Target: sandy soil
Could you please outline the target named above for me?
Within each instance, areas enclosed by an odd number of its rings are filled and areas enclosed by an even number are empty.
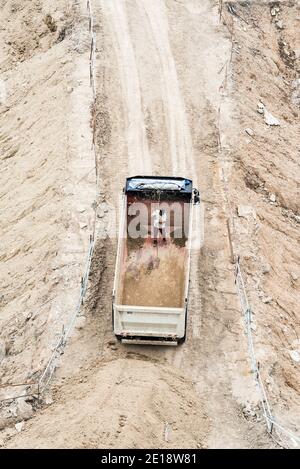
[[[243,6],[239,4],[235,6],[238,17],[227,15],[227,22],[235,37],[233,59],[233,83],[229,99],[234,97],[236,103],[235,112],[239,123],[235,136],[228,132],[224,160],[231,163],[225,165],[225,171],[228,175],[231,194],[232,208],[236,213],[238,205],[250,207],[254,212],[243,217],[234,216],[238,234],[237,238],[247,278],[247,287],[255,314],[256,327],[255,334],[257,353],[275,417],[296,432],[300,427],[299,364],[291,359],[291,352],[299,350],[299,295],[300,291],[299,250],[299,208],[300,182],[298,137],[300,128],[299,121],[299,88],[295,84],[300,72],[300,3],[296,2],[273,2],[268,8],[257,5]],[[280,127],[268,127],[257,110],[258,101],[263,102],[268,110],[280,121]],[[244,130],[250,128],[254,132],[251,137]]]
[[[1,79],[5,85],[6,97],[1,104],[1,183],[0,196],[1,218],[1,258],[0,280],[1,284],[0,349],[2,383],[24,383],[37,377],[49,358],[51,349],[77,302],[80,280],[85,262],[93,214],[91,206],[96,197],[94,159],[91,154],[90,104],[92,91],[85,84],[89,79],[88,61],[89,35],[80,33],[87,28],[87,20],[81,19],[79,7],[71,8],[67,1],[57,2],[54,8],[50,2],[2,2],[1,24],[7,24],[7,28],[1,30],[1,42],[4,46],[1,52]],[[1,398],[20,393],[21,388],[8,388],[1,391]],[[55,31],[50,31],[45,21],[50,12],[56,25]],[[4,408],[4,421],[11,416]],[[65,31],[64,40],[60,34]]]
[[[225,2],[158,0],[98,0],[93,2],[97,37],[97,159],[100,186],[99,203],[118,211],[120,194],[126,176],[141,173],[181,175],[192,178],[201,190],[204,211],[204,245],[192,253],[190,303],[186,343],[177,349],[125,346],[117,343],[113,337],[111,323],[111,295],[117,239],[103,236],[97,239],[92,265],[88,298],[84,311],[63,356],[51,390],[53,402],[39,411],[28,421],[19,435],[12,426],[0,433],[5,447],[231,447],[235,448],[274,447],[274,442],[267,436],[258,405],[259,401],[250,369],[246,340],[235,287],[227,233],[227,210],[222,193],[221,169],[225,170],[228,180],[232,210],[235,215],[239,204],[249,205],[257,211],[257,219],[235,217],[239,245],[248,280],[247,285],[257,317],[256,343],[264,376],[270,381],[270,390],[277,417],[295,430],[299,413],[299,364],[292,363],[287,350],[298,348],[299,311],[295,297],[298,292],[297,233],[299,165],[295,157],[297,150],[298,111],[295,92],[290,83],[299,73],[299,66],[279,45],[281,35],[299,55],[299,39],[296,34],[299,14],[296,7],[281,7],[285,31],[278,31],[268,5],[264,6],[235,3],[238,15],[228,12]],[[30,347],[25,351],[4,357],[4,376],[18,375],[33,353]],[[256,110],[258,98],[283,122],[280,127],[268,128]],[[13,293],[19,302],[21,287],[40,291],[35,275],[32,287],[28,286],[18,256],[12,265],[20,278],[20,286],[14,284]],[[53,294],[60,299],[63,291],[67,297],[73,298],[72,283],[66,288],[62,280]],[[52,243],[47,225],[33,231],[36,235],[44,233],[48,244],[57,251],[60,244]],[[109,215],[105,211],[98,220],[98,229],[104,234]],[[6,307],[11,315],[17,310],[29,311],[11,299]],[[48,322],[46,310],[42,332],[48,335],[53,333],[52,318]],[[55,182],[60,171],[54,171],[53,158],[59,154],[54,147],[50,162]],[[81,154],[80,139],[72,139],[73,151]],[[224,151],[221,156],[218,149],[219,120]],[[17,198],[16,186],[11,178],[11,202]],[[227,26],[221,21],[218,8],[222,3]],[[82,80],[82,93],[86,97],[89,82]],[[77,270],[68,265],[67,273],[75,279]],[[74,70],[83,70],[83,63],[73,61]],[[77,166],[74,153],[66,168]],[[252,139],[245,131],[249,126],[255,131]],[[7,134],[11,137],[15,130],[7,123]],[[42,142],[32,136],[35,146],[40,149]],[[45,345],[39,342],[36,353],[44,351]],[[75,206],[77,201],[75,189],[70,199]],[[60,231],[65,242],[69,227]],[[18,229],[19,224],[8,220],[7,225]],[[270,193],[276,193],[276,201],[270,204]],[[55,202],[63,208],[67,197]],[[68,57],[75,53],[70,49],[62,51]],[[22,66],[32,67],[30,56]],[[22,338],[27,329],[30,338],[28,326],[21,326]],[[83,113],[82,125],[88,125],[88,118]],[[8,336],[8,326],[4,321],[3,334]],[[245,406],[251,406],[252,414],[243,411]],[[41,96],[35,96],[37,105],[41,106]],[[53,119],[54,124],[62,131],[58,119]],[[38,183],[30,184],[31,190],[37,190]],[[73,223],[79,221],[79,215],[74,213]],[[31,253],[31,265],[38,266]],[[64,93],[66,101],[71,104],[68,93]],[[66,108],[61,104],[61,112],[64,117]],[[23,233],[33,239],[27,228]],[[51,145],[59,141],[55,135]],[[273,299],[263,302],[269,294]],[[75,38],[79,32],[74,25]],[[31,119],[35,113],[27,112]]]

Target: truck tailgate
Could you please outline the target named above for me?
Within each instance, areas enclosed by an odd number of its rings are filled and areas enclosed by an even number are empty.
[[[173,308],[149,307],[122,305],[118,305],[114,304],[115,330],[115,334],[124,338],[132,336],[139,337],[163,338],[172,340],[183,338],[185,334],[184,325],[185,308]]]

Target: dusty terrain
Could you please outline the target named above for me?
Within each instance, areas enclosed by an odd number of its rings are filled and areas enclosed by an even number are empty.
[[[201,447],[265,448],[277,446],[266,431],[252,374],[230,256],[227,226],[228,212],[234,218],[234,243],[246,275],[246,286],[256,318],[254,332],[257,355],[276,418],[295,433],[300,426],[299,363],[291,358],[291,352],[299,352],[299,147],[299,93],[300,17],[299,2],[219,2],[211,0],[93,0],[93,6],[97,43],[96,66],[96,144],[99,193],[95,188],[94,160],[91,146],[88,24],[84,2],[61,1],[54,6],[47,0],[32,2],[1,1],[1,25],[10,20],[0,33],[5,45],[0,55],[1,77],[7,88],[7,97],[1,105],[1,229],[1,383],[18,383],[40,375],[59,331],[75,306],[92,223],[92,202],[99,203],[96,240],[87,299],[42,408],[30,400],[25,408],[10,401],[2,404],[0,444],[5,447]],[[189,318],[186,343],[177,349],[124,346],[114,340],[111,325],[111,295],[117,239],[105,231],[119,205],[119,196],[126,176],[142,173],[190,176],[202,193],[203,247],[192,252]],[[280,126],[268,126],[256,108],[259,101],[279,120]],[[25,420],[25,425],[19,434],[13,424]],[[5,389],[3,397],[10,397],[16,388]],[[226,176],[227,203],[222,174]]]
[[[0,344],[1,374],[3,383],[24,383],[38,376],[49,357],[49,353],[77,300],[80,279],[85,261],[93,213],[91,205],[95,199],[95,180],[94,159],[91,154],[91,131],[89,123],[90,90],[85,84],[89,79],[88,58],[82,54],[89,49],[88,34],[84,34],[86,21],[81,20],[78,7],[70,7],[70,2],[57,2],[55,9],[50,7],[50,2],[1,2],[1,25],[7,26],[1,30],[2,57],[1,64],[1,79],[7,95],[1,104],[1,191],[1,270],[1,333]],[[3,389],[1,398],[20,393],[20,389]],[[56,26],[55,31],[51,31],[46,23],[50,10]],[[65,31],[65,37],[60,35]]]
[[[236,116],[240,122],[236,131],[240,142],[229,136],[226,157],[229,161],[228,173],[233,211],[237,205],[250,207],[253,212],[243,217],[236,217],[239,244],[247,279],[248,290],[255,313],[257,329],[255,333],[257,355],[268,390],[275,415],[284,424],[295,429],[300,427],[299,363],[291,359],[291,353],[299,349],[299,295],[300,291],[299,246],[300,173],[299,168],[299,110],[300,36],[300,2],[271,2],[267,8],[258,5],[250,6],[235,6],[239,18],[227,19],[233,30],[235,39],[233,55],[233,82],[232,91],[236,104]],[[256,111],[259,100],[279,120],[280,126],[271,127],[265,124],[263,116]],[[253,129],[253,135],[249,136],[244,129]]]

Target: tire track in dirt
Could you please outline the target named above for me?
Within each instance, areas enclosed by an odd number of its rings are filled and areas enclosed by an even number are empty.
[[[151,31],[150,39],[154,43],[160,66],[156,71],[161,90],[161,98],[163,102],[163,111],[167,124],[167,129],[160,129],[160,137],[164,139],[164,133],[168,133],[169,155],[165,155],[165,161],[160,163],[169,166],[169,174],[190,176],[196,185],[198,180],[194,155],[192,141],[183,98],[180,90],[176,67],[168,34],[168,20],[165,5],[161,0],[155,0],[151,3],[145,0],[134,4],[138,7],[134,13],[135,21],[131,22],[131,31],[128,26],[124,2],[110,2],[106,12],[108,18],[114,25],[113,30],[117,38],[118,50],[119,72],[125,84],[124,88],[126,96],[126,111],[130,119],[130,113],[137,113],[141,122],[136,122],[137,127],[141,126],[138,130],[143,137],[137,139],[135,145],[129,147],[129,154],[128,171],[134,164],[134,159],[138,165],[138,153],[130,153],[130,149],[141,148],[140,143],[145,141],[143,132],[144,122],[141,107],[142,95],[139,80],[139,68],[143,65],[135,60],[135,44],[130,40],[135,26],[136,16],[139,11],[139,20],[144,21],[145,28]],[[200,252],[194,250],[191,263],[190,303],[187,328],[187,341],[182,347],[175,349],[165,348],[139,347],[139,352],[144,354],[150,358],[166,361],[180,369],[190,373],[192,378],[197,381],[201,372],[202,353],[201,342],[203,331],[201,327],[201,307],[202,303],[200,281],[204,274],[203,270],[200,266]],[[128,102],[128,98],[134,92],[137,97],[134,105]],[[116,354],[126,356],[126,349],[122,345]],[[213,173],[213,168],[204,164],[205,170]],[[109,323],[107,336],[111,335]],[[203,126],[210,127],[211,123],[207,122]],[[149,155],[147,147],[145,154]],[[127,350],[136,348],[131,346]],[[131,71],[134,75],[131,80]]]
[[[200,123],[192,126],[185,109],[184,97],[178,83],[184,88],[190,82],[177,74],[178,59],[185,64],[185,56],[175,57],[176,46],[170,36],[170,9],[166,10],[165,2],[159,0],[138,2],[131,0],[127,2],[114,0],[110,2],[103,1],[100,14],[106,19],[106,30],[114,47],[112,58],[107,51],[105,80],[107,88],[111,88],[106,102],[113,129],[111,143],[99,148],[100,156],[101,188],[104,198],[114,206],[125,175],[149,170],[156,164],[156,171],[167,168],[171,174],[190,176],[196,183],[198,179],[213,209],[205,227],[210,240],[205,245],[204,259],[200,258],[199,252],[194,252],[192,257],[189,313],[186,344],[176,349],[115,345],[111,325],[111,301],[110,294],[114,273],[115,241],[102,241],[96,248],[91,294],[95,305],[93,309],[95,313],[85,333],[85,342],[89,344],[89,350],[102,348],[99,355],[102,361],[125,359],[121,364],[127,377],[135,375],[134,361],[127,367],[127,360],[133,352],[138,360],[148,361],[155,367],[165,363],[174,368],[176,373],[184,373],[186,386],[197,391],[198,404],[210,417],[212,424],[209,440],[209,446],[235,445],[248,446],[248,425],[239,414],[238,402],[231,397],[232,380],[236,358],[241,359],[236,352],[232,334],[226,334],[226,328],[232,327],[232,303],[229,296],[220,291],[228,287],[228,257],[223,209],[217,195],[220,191],[218,174],[212,157],[207,150],[206,145],[215,148],[215,125],[216,113],[206,95],[207,88],[212,95],[221,77],[215,78],[211,90],[207,84],[204,90],[195,94],[196,105],[203,116]],[[168,140],[167,151],[159,162],[150,160],[144,113],[147,90],[148,104],[152,97],[151,92],[152,86],[160,89],[161,109],[166,125],[157,131],[157,139]],[[142,49],[147,50],[150,41],[155,45],[156,57],[155,84],[142,73],[143,63],[141,57],[137,58],[137,40],[142,42]],[[118,75],[121,86],[117,98],[112,91],[111,75]],[[150,33],[149,38],[135,34],[139,20]],[[203,141],[197,154],[194,147],[198,132]],[[216,60],[209,70],[215,73],[220,64]],[[214,31],[208,29],[208,41],[215,40]],[[206,82],[209,72],[201,71],[201,81]],[[223,426],[229,432],[220,432],[219,424],[220,418]],[[96,342],[91,341],[95,327],[99,330],[95,336]],[[227,356],[231,357],[227,366],[223,358]],[[103,271],[95,276],[100,263]],[[121,159],[112,159],[115,151]],[[117,113],[122,105],[121,119]],[[117,165],[123,165],[120,173]],[[100,223],[106,224],[105,216]],[[220,270],[223,262],[225,271]],[[164,405],[168,404],[166,395]],[[199,69],[198,61],[194,66]],[[117,70],[113,69],[117,62]],[[119,137],[120,143],[115,142]]]
[[[126,103],[126,107],[128,119],[128,131],[127,135],[128,149],[128,170],[131,175],[135,173],[140,174],[151,174],[151,164],[145,128],[145,123],[142,108],[142,103],[139,78],[134,51],[128,27],[126,11],[126,6],[124,0],[112,0],[103,2],[103,11],[108,17],[113,27],[113,29],[118,45],[118,57],[120,72],[122,79],[123,92]]]
[[[133,46],[129,30],[126,4],[124,0],[97,1],[96,15],[98,19],[101,32],[98,37],[99,49],[102,54],[99,60],[99,65],[104,69],[99,74],[97,90],[97,110],[100,117],[97,121],[97,139],[100,197],[100,215],[101,219],[97,226],[103,234],[98,234],[92,263],[90,297],[87,309],[93,312],[98,311],[100,315],[100,325],[97,322],[99,315],[92,317],[91,328],[96,327],[101,350],[100,355],[105,356],[111,354],[114,340],[111,321],[111,294],[114,275],[117,229],[112,233],[105,233],[112,212],[116,216],[115,224],[117,228],[121,204],[120,196],[125,177],[137,174],[152,174],[152,163],[149,152],[143,108],[139,75]],[[112,101],[121,111],[120,115],[114,116],[111,106]],[[101,133],[109,126],[109,139]],[[120,356],[126,355],[126,348],[117,351]],[[118,74],[118,85],[111,83],[115,81]],[[111,36],[109,42],[104,34]],[[113,63],[117,68],[117,73],[113,67]],[[116,91],[116,85],[121,89]]]
[[[172,2],[168,2],[168,16],[166,10],[166,3],[160,0],[147,1],[135,2],[146,14],[145,24],[150,26],[152,40],[155,44],[160,66],[157,70],[157,75],[161,77],[161,93],[168,135],[170,159],[170,172],[175,175],[190,176],[197,185],[198,175],[196,171],[204,171],[200,176],[204,191],[213,203],[215,215],[208,221],[206,229],[210,237],[206,247],[207,260],[201,265],[199,252],[194,250],[191,265],[190,304],[188,319],[186,344],[177,349],[168,349],[158,352],[149,350],[149,355],[160,357],[185,372],[187,379],[194,380],[200,396],[208,396],[206,409],[212,417],[214,422],[210,445],[249,446],[248,425],[239,414],[239,403],[231,397],[233,383],[231,379],[235,376],[237,382],[243,380],[239,375],[234,356],[235,339],[229,328],[229,335],[226,329],[231,326],[236,305],[229,273],[227,235],[223,202],[215,194],[220,193],[218,170],[213,160],[206,154],[201,155],[202,161],[197,161],[197,170],[194,158],[191,132],[188,124],[184,100],[181,92],[173,53],[174,45],[170,42],[168,17]],[[196,68],[204,58],[203,68],[208,63],[208,71],[202,70],[200,76],[205,86],[196,93],[201,96],[200,105],[203,138],[206,144],[214,146],[217,140],[216,135],[216,121],[220,86],[222,81],[222,75],[217,77],[217,70],[221,69],[220,57],[213,59],[205,50],[197,59]],[[210,2],[194,8],[195,2],[190,1],[188,7],[195,11],[207,15],[212,13]],[[212,23],[207,28],[209,36],[205,38],[203,47],[206,49],[208,41],[215,39]],[[225,405],[226,409],[222,416],[223,425],[228,427],[228,435],[220,431],[218,423]],[[232,354],[227,367],[224,358],[225,353]],[[215,369],[218,378],[217,386],[212,378]],[[216,292],[207,294],[207,284],[209,289]],[[212,85],[208,73],[212,73]],[[201,16],[204,23],[206,18]]]
[[[191,135],[185,109],[185,104],[180,90],[176,67],[169,38],[168,29],[169,27],[165,3],[161,0],[154,0],[150,2],[146,0],[135,2],[151,32],[151,38],[155,46],[161,68],[157,72],[158,76],[161,77],[161,95],[163,103],[163,108],[167,125],[170,158],[169,161],[169,169],[168,173],[177,176],[191,177],[195,186],[197,186],[197,173],[195,167],[193,148]],[[201,304],[201,295],[198,278],[198,267],[200,254],[199,250],[194,250],[191,260],[190,285],[190,291],[191,303],[196,307],[189,307],[188,321],[187,326],[187,336],[199,337],[200,331],[199,308]],[[182,347],[175,350],[166,348],[163,354],[168,361],[175,364],[179,368],[181,368],[182,360]],[[201,234],[200,223],[200,217],[197,213],[196,224],[194,220],[193,235],[197,237]],[[188,340],[183,347],[188,348],[192,345]],[[164,155],[167,160],[169,155]]]
[[[139,77],[142,72],[141,68],[143,64],[136,60],[136,53],[132,28],[136,26],[134,22],[129,24],[128,12],[124,1],[115,0],[110,2],[101,2],[101,12],[106,19],[114,40],[114,47],[117,58],[120,78],[122,85],[122,95],[124,110],[124,116],[127,123],[127,130],[128,158],[122,164],[127,166],[128,175],[139,173],[147,173],[154,165],[161,168],[160,175],[168,167],[167,174],[191,177],[196,185],[197,177],[193,155],[192,141],[182,96],[180,90],[175,63],[168,35],[168,20],[164,2],[157,0],[153,2],[134,2],[136,9],[134,13],[150,33],[149,38],[155,45],[155,49],[160,66],[156,71],[156,78],[163,106],[162,111],[168,126],[159,129],[159,138],[163,139],[167,138],[169,151],[160,161],[151,161],[145,133],[145,120],[142,107],[143,95]],[[111,353],[110,347],[104,346],[113,340],[110,317],[110,303],[109,286],[112,282],[114,265],[110,258],[114,256],[112,243],[102,242],[95,249],[95,259],[106,264],[106,271],[102,273],[101,278],[97,275],[91,277],[98,278],[98,287],[92,290],[98,299],[98,307],[94,305],[93,309],[101,307],[102,325],[101,342],[104,355]],[[198,278],[199,251],[195,251],[192,255],[190,296],[195,307],[191,307],[189,311],[187,330],[189,337],[194,336],[198,338],[200,334],[199,307],[201,303],[201,295]],[[140,351],[148,356],[175,364],[180,369],[182,362],[182,349],[164,348],[140,347]],[[113,166],[107,167],[103,160],[105,169],[101,177],[104,194],[108,196],[110,188],[106,181],[111,179]],[[126,352],[125,347],[121,346],[116,354],[123,356]],[[185,347],[189,348],[193,345],[189,341]],[[195,228],[200,233],[199,223]],[[114,205],[116,200],[110,200]]]
[[[157,53],[159,57],[161,68],[158,72],[162,78],[162,87],[161,94],[164,105],[164,111],[168,125],[168,129],[169,149],[171,157],[171,166],[169,169],[171,175],[190,177],[194,179],[194,183],[197,184],[191,138],[183,101],[179,86],[176,68],[172,52],[168,35],[168,22],[165,5],[162,0],[153,0],[150,2],[146,0],[137,1],[137,7],[144,10],[152,33],[152,39],[156,47]]]

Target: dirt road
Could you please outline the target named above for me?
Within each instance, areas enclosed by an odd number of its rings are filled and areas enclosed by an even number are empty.
[[[224,79],[224,65],[229,56],[231,44],[218,22],[218,10],[208,1],[201,2],[127,1],[116,0],[111,2],[103,1],[97,13],[101,19],[105,41],[98,63],[105,63],[105,82],[102,89],[111,117],[121,110],[127,124],[124,129],[114,121],[109,143],[99,149],[112,164],[101,174],[101,187],[106,186],[105,200],[116,206],[117,197],[112,183],[116,184],[116,191],[120,190],[124,182],[124,174],[114,174],[125,153],[128,174],[148,173],[150,167],[154,174],[182,175],[192,178],[201,191],[205,209],[204,213],[205,239],[201,251],[193,250],[191,278],[191,303],[186,344],[178,349],[132,348],[137,355],[144,354],[151,360],[156,359],[183,373],[197,391],[210,427],[205,439],[207,446],[251,446],[251,424],[245,421],[241,410],[249,398],[255,405],[257,400],[248,370],[247,355],[243,338],[229,255],[224,207],[222,202],[217,155],[217,134],[216,125],[220,98],[220,88]],[[110,303],[110,297],[104,303],[102,293],[98,305],[106,316]],[[131,349],[118,345],[114,355],[123,357]],[[104,338],[107,343],[111,338],[110,316]],[[110,287],[113,274],[113,265],[109,265],[107,283]],[[116,96],[114,82],[120,82],[121,89]],[[226,428],[225,432],[220,431],[220,424]],[[104,351],[105,356],[111,355],[111,351]]]
[[[85,308],[86,322],[84,328],[76,331],[67,348],[57,375],[53,392],[54,403],[31,420],[21,435],[10,434],[8,446],[113,447],[235,447],[271,447],[262,422],[245,418],[243,408],[249,403],[254,409],[258,401],[249,367],[247,350],[235,289],[227,235],[226,214],[221,188],[217,124],[222,85],[231,48],[227,29],[220,22],[218,8],[214,1],[136,0],[98,0],[93,2],[97,40],[97,144],[99,183],[99,205],[110,209],[99,213],[98,226],[103,235],[111,213],[117,212],[125,176],[139,174],[158,174],[190,177],[200,189],[203,203],[204,242],[201,248],[193,250],[192,257],[189,316],[186,343],[177,349],[125,346],[115,342],[111,326],[111,295],[116,247],[116,237],[98,237],[93,260],[88,302]],[[229,113],[224,116],[224,125],[236,126]]]

